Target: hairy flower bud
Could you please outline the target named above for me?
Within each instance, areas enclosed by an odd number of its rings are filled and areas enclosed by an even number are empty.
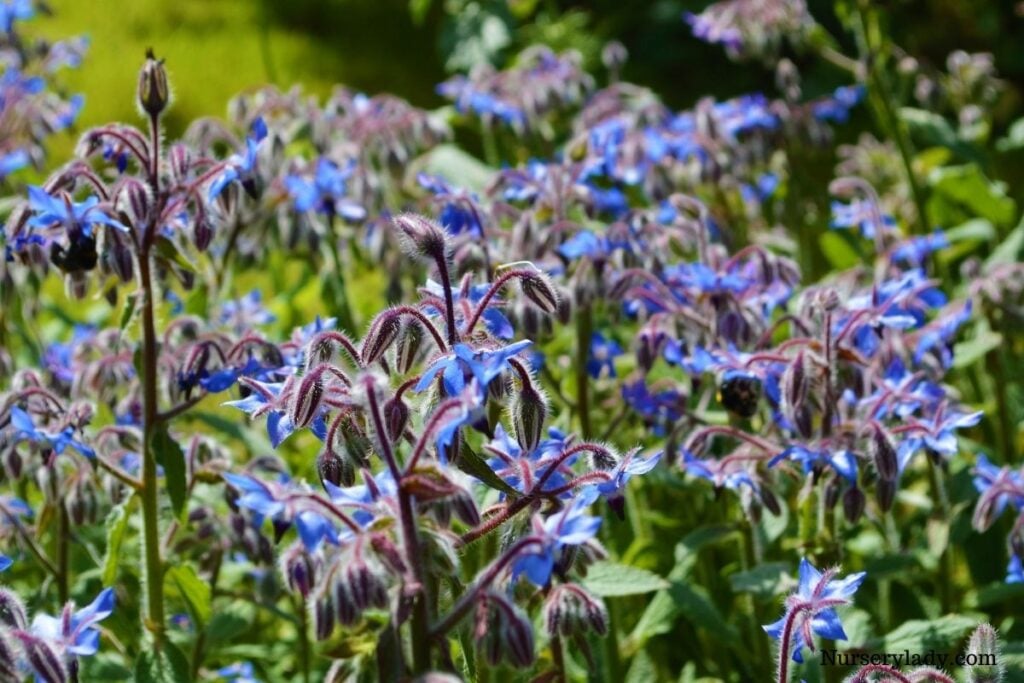
[[[0,625],[15,629],[24,629],[28,628],[27,614],[23,603],[19,596],[8,589],[0,587]]]
[[[324,590],[312,600],[311,610],[313,614],[314,630],[316,639],[321,641],[329,638],[334,629],[335,625],[336,612],[332,596],[332,591],[328,590]]]
[[[602,636],[607,632],[608,622],[607,611],[603,602],[577,584],[559,584],[549,593],[544,606],[544,618],[545,628],[550,636],[567,636],[578,635],[590,630]]]
[[[39,679],[48,683],[64,683],[69,680],[67,669],[62,659],[54,650],[49,643],[24,631],[16,631],[15,635],[21,643],[24,655],[30,666]]]
[[[972,634],[970,638],[963,658],[967,667],[967,672],[966,682],[971,683],[999,683],[1005,679],[1005,665],[1002,660],[1002,655],[997,633],[990,624],[985,623],[978,626]]]
[[[317,470],[322,485],[326,487],[326,481],[336,486],[351,486],[355,480],[355,470],[350,460],[342,457],[328,444],[324,448],[317,457]]]
[[[167,106],[170,100],[170,91],[163,59],[156,59],[151,48],[146,51],[146,60],[140,72],[137,92],[138,102],[142,110],[152,116],[159,116]]]
[[[138,230],[147,225],[153,206],[151,191],[146,184],[136,178],[127,178],[122,182],[115,199],[115,207],[123,216],[128,224]]]
[[[484,654],[489,664],[496,667],[504,657],[511,665],[522,668],[532,665],[534,658],[534,644],[532,630],[528,616],[505,595],[491,591],[482,594],[478,600],[474,633],[478,646]]]
[[[416,364],[422,344],[425,338],[425,332],[421,324],[412,318],[404,322],[397,341],[395,361],[397,371],[402,374],[408,374]]]
[[[297,428],[309,426],[320,413],[324,397],[324,385],[323,372],[315,369],[303,378],[296,392],[291,405],[290,417]]]
[[[7,681],[16,681],[21,680],[22,676],[18,669],[18,655],[17,646],[12,636],[5,630],[0,630],[0,680]]]
[[[425,217],[409,213],[403,213],[393,218],[392,222],[398,232],[400,244],[405,253],[414,258],[424,258],[435,261],[446,260],[448,255],[448,236],[444,228],[437,223]]]
[[[535,387],[532,381],[524,381],[521,391],[516,396],[511,408],[515,438],[525,454],[535,450],[543,437],[544,426],[548,413],[548,401],[542,390]]]
[[[397,338],[402,329],[401,317],[396,311],[387,310],[376,317],[362,343],[360,354],[364,365],[368,366],[380,359]]]
[[[281,555],[279,565],[282,576],[289,589],[300,594],[305,600],[309,596],[316,581],[314,561],[301,542],[297,542]]]
[[[187,145],[180,143],[176,143],[170,146],[167,155],[170,178],[173,184],[178,185],[184,184],[187,180],[190,167],[192,163],[191,152]]]
[[[559,295],[547,275],[539,270],[524,276],[520,279],[520,285],[525,297],[538,308],[549,315],[557,312],[559,304]]]
[[[876,496],[879,507],[884,512],[889,511],[894,503],[897,487],[895,480],[879,479],[876,483]]]

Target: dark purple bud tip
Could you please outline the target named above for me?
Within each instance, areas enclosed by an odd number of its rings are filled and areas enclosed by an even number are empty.
[[[168,81],[163,59],[157,59],[151,49],[147,49],[146,60],[140,72],[137,93],[140,108],[151,116],[159,116],[169,104],[170,96]]]

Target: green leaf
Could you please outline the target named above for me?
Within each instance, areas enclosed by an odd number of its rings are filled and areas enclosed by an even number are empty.
[[[164,592],[172,596],[177,595],[185,602],[190,615],[200,630],[210,621],[212,610],[212,598],[209,584],[200,579],[194,568],[189,565],[179,564],[169,568],[164,575]]]
[[[1019,118],[1011,125],[1007,135],[996,142],[996,149],[1000,152],[1008,152],[1024,148],[1024,118]]]
[[[134,679],[136,683],[187,683],[191,680],[190,671],[187,659],[180,649],[170,642],[165,642],[162,649],[158,652],[151,650],[141,652],[136,662]]]
[[[976,164],[967,164],[936,169],[929,174],[929,181],[937,195],[965,208],[971,214],[986,218],[994,223],[1006,225],[1013,221],[1017,206],[1011,197],[1007,197],[1005,188],[1002,184],[990,181]]]
[[[600,597],[613,597],[644,594],[669,587],[669,583],[664,579],[656,574],[644,569],[607,561],[600,561],[588,568],[586,577],[581,583],[589,590]]]
[[[1022,221],[992,253],[985,261],[983,269],[984,273],[990,273],[993,268],[999,266],[1019,262],[1024,244],[1024,218]]]
[[[496,174],[495,170],[478,159],[452,144],[444,144],[436,147],[413,163],[422,164],[423,171],[429,174],[441,176],[452,181],[457,181],[460,186],[479,192],[484,191]]]
[[[134,493],[128,499],[112,508],[105,521],[105,525],[107,533],[106,540],[106,550],[102,567],[101,578],[103,585],[108,586],[114,584],[117,576],[117,570],[122,560],[121,550],[125,534],[131,517],[130,512],[136,499]]]
[[[821,234],[819,238],[819,245],[826,259],[834,270],[846,270],[861,262],[861,258],[850,242],[839,232],[830,230]]]
[[[520,493],[495,474],[489,465],[463,441],[459,454],[458,468],[464,472],[476,478],[490,487],[500,490],[506,494],[518,497]]]
[[[759,598],[767,599],[783,593],[792,582],[787,574],[792,566],[788,563],[775,562],[760,565],[749,570],[736,573],[729,578],[733,591],[750,593]]]
[[[906,650],[913,652],[926,652],[930,650],[951,651],[966,634],[978,624],[977,619],[962,615],[951,614],[932,620],[913,620],[905,622],[878,642],[871,645],[869,649],[886,652],[902,652]]]
[[[956,344],[952,364],[954,368],[965,368],[984,358],[987,354],[1003,344],[1003,336],[999,333],[993,331],[986,325],[978,325],[975,337]]]
[[[119,324],[119,330],[124,331],[129,323],[132,319],[137,309],[138,296],[138,292],[134,292],[125,297],[124,308],[122,312]]]
[[[155,455],[157,463],[163,467],[167,489],[175,515],[180,518],[184,510],[187,496],[186,468],[184,455],[178,442],[169,435],[166,425],[161,424],[156,429],[151,438],[151,446]]]
[[[908,107],[900,108],[899,116],[905,122],[912,137],[921,147],[934,147],[947,148],[964,158],[972,160],[978,160],[978,153],[958,137],[955,131],[948,121],[940,115],[930,111]]]

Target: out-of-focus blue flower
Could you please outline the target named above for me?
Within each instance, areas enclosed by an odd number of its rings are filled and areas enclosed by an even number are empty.
[[[939,229],[928,235],[915,236],[901,242],[892,249],[890,257],[894,263],[904,263],[919,267],[923,266],[928,256],[949,246],[949,242],[944,232]]]
[[[952,365],[953,359],[952,346],[959,329],[971,319],[972,313],[972,302],[969,298],[964,305],[954,310],[945,312],[938,318],[927,325],[921,334],[914,352],[914,363],[920,363],[926,354],[933,349],[937,351],[944,368],[948,368]]]
[[[216,671],[216,675],[228,683],[262,683],[255,676],[254,668],[251,662],[246,661],[242,661],[221,668]]]
[[[1007,568],[1007,572],[1006,583],[1024,583],[1024,564],[1019,556],[1012,553]]]
[[[96,624],[112,614],[115,604],[115,596],[112,588],[106,588],[90,604],[76,612],[69,602],[60,618],[43,614],[37,615],[32,622],[31,631],[36,637],[49,641],[71,656],[90,656],[95,654],[99,647],[100,633]]]
[[[210,185],[207,198],[212,201],[218,197],[229,184],[237,180],[241,181],[244,186],[252,184],[256,170],[260,143],[267,137],[267,127],[262,117],[257,117],[252,123],[250,133],[246,139],[246,149],[245,154],[234,154],[227,161],[222,171],[215,177]]]
[[[516,440],[509,435],[500,423],[495,429],[494,436],[484,448],[494,456],[488,460],[488,464],[494,472],[512,487],[523,493],[529,493],[526,479],[533,481],[531,486],[536,486],[537,481],[571,444],[571,439],[555,427],[548,430],[549,437],[541,441],[532,452],[524,452]],[[563,460],[560,468],[549,474],[540,491],[550,491],[562,488],[568,481],[566,475],[577,457],[573,455]],[[571,497],[571,492],[567,491],[561,497]]]
[[[68,384],[74,380],[75,370],[73,365],[75,351],[84,344],[88,343],[96,335],[96,328],[91,325],[75,325],[72,335],[72,339],[67,343],[51,343],[45,348],[42,361],[45,369],[51,373],[57,381]]]
[[[0,572],[5,571],[12,566],[13,560],[6,556],[7,555],[0,554]]]
[[[277,448],[284,440],[294,432],[296,427],[292,419],[278,402],[278,397],[284,385],[283,383],[266,383],[251,380],[247,386],[253,390],[246,398],[227,402],[222,405],[236,408],[246,412],[252,419],[267,414],[267,432],[273,447]],[[327,428],[323,415],[318,415],[310,425],[311,430],[322,442],[326,437]]]
[[[257,326],[269,324],[275,321],[275,316],[263,306],[261,291],[253,290],[241,298],[224,302],[220,308],[219,320],[222,325],[228,326],[240,333]]]
[[[599,332],[594,332],[591,337],[586,369],[589,375],[595,379],[603,376],[616,377],[614,359],[623,353],[621,346],[613,340],[607,338]]]
[[[956,410],[947,410],[947,406],[941,404],[932,415],[910,422],[904,432],[909,435],[898,447],[898,457],[899,471],[903,471],[909,461],[920,449],[925,448],[937,454],[949,457],[958,453],[958,440],[955,430],[978,425],[984,414],[982,410],[971,413],[963,413]]]
[[[1024,478],[1020,471],[1014,471],[1007,467],[1000,468],[991,463],[985,454],[979,454],[977,462],[973,472],[973,483],[979,494],[993,493],[991,505],[991,520],[999,517],[1009,504],[1019,511],[1024,509]]]
[[[475,351],[470,346],[461,343],[454,346],[451,353],[436,361],[426,370],[415,387],[415,391],[420,392],[429,387],[440,372],[442,376],[442,383],[446,394],[451,397],[460,394],[467,385],[469,377],[476,380],[479,391],[485,392],[490,383],[510,367],[508,361],[533,343],[528,340],[523,340],[498,349]]]
[[[789,460],[801,463],[805,473],[810,474],[814,469],[816,465],[825,465],[830,467],[837,473],[853,485],[857,483],[857,469],[856,458],[850,451],[843,449],[833,451],[812,449],[801,445],[794,445],[787,448],[769,461],[768,467],[772,467],[784,460]]]
[[[872,201],[864,199],[854,199],[849,204],[838,201],[833,201],[831,207],[833,216],[829,227],[835,229],[857,228],[862,236],[868,239],[874,239],[877,234],[890,232],[896,229],[896,223],[892,216],[883,213]]]
[[[672,388],[652,392],[642,377],[623,385],[621,395],[628,405],[646,420],[654,425],[654,433],[659,436],[664,435],[666,427],[678,421],[682,416],[685,403],[682,394]]]
[[[782,638],[787,620],[791,619],[792,653],[780,653],[782,657],[791,656],[793,660],[799,663],[803,662],[802,650],[805,644],[813,651],[812,633],[831,640],[846,640],[847,637],[834,607],[851,604],[853,596],[867,575],[863,572],[854,573],[843,579],[836,579],[836,570],[819,571],[804,557],[799,566],[799,584],[796,592],[786,599],[786,613],[778,621],[763,627],[768,635],[777,640]]]
[[[352,222],[364,220],[367,212],[361,205],[346,196],[348,179],[352,174],[356,163],[352,162],[340,169],[336,163],[322,156],[317,162],[314,176],[310,179],[302,176],[290,175],[285,178],[284,183],[294,202],[295,207],[299,212],[313,211],[324,214],[334,214]]]
[[[717,488],[727,488],[738,493],[744,486],[749,487],[755,493],[760,490],[758,485],[751,476],[744,463],[737,460],[717,460],[713,458],[701,459],[689,451],[684,451],[683,456],[684,470],[697,477],[705,479],[713,484]]]
[[[0,5],[0,29],[9,34],[12,32],[15,20],[26,20],[32,18],[35,13],[32,0],[4,0]]]
[[[340,541],[339,533],[326,518],[314,509],[315,505],[310,498],[310,492],[297,487],[288,480],[273,482],[263,481],[247,475],[224,473],[223,478],[241,494],[237,501],[238,506],[251,510],[258,515],[261,522],[264,517],[280,524],[294,524],[301,540],[309,552],[315,552],[325,540],[337,546]]]
[[[28,153],[23,150],[15,150],[7,153],[0,155],[0,180],[28,165],[30,161]]]
[[[541,547],[523,553],[513,564],[513,575],[517,577],[523,575],[533,584],[542,587],[548,584],[555,564],[566,546],[577,546],[585,543],[595,536],[601,524],[601,518],[586,514],[589,507],[599,495],[595,487],[588,487],[579,492],[575,500],[561,511],[544,519],[537,515],[533,517],[532,531],[542,542]]]
[[[645,458],[638,457],[639,449],[635,449],[628,452],[609,473],[613,479],[597,484],[598,491],[605,497],[611,501],[622,498],[626,485],[633,476],[649,473],[657,465],[664,453],[660,451]]]
[[[10,411],[11,425],[13,429],[11,437],[14,442],[23,441],[30,441],[43,447],[52,449],[58,455],[63,453],[69,446],[77,451],[82,455],[90,459],[95,457],[95,451],[90,447],[75,438],[73,428],[69,426],[58,432],[53,433],[37,428],[31,416],[18,406],[11,406]]]
[[[842,86],[837,88],[831,97],[825,98],[813,104],[812,109],[813,115],[817,120],[838,123],[844,123],[848,122],[851,110],[865,98],[866,90],[862,84],[853,86]]]
[[[477,197],[473,194],[460,189],[456,189],[440,177],[423,173],[419,173],[416,178],[419,185],[434,195],[435,201],[441,204],[439,221],[449,234],[454,235],[468,234],[480,238],[483,234],[483,227],[480,221],[480,213],[477,207]]]

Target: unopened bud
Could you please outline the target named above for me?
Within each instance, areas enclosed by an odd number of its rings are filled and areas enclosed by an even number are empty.
[[[13,592],[5,588],[0,587],[0,624],[7,627],[15,629],[24,629],[28,628],[27,615],[25,608],[19,596]]]
[[[351,486],[355,480],[355,469],[349,460],[340,456],[334,449],[327,444],[317,458],[317,470],[322,485],[326,487],[326,481],[335,486]]]
[[[374,320],[366,337],[363,341],[360,353],[364,365],[368,366],[380,359],[397,338],[402,328],[400,317],[396,312],[388,310],[382,313]]]
[[[897,488],[896,480],[879,479],[876,484],[876,496],[879,507],[884,512],[890,511],[894,502]]]
[[[1005,666],[1001,660],[1001,650],[996,630],[990,625],[985,623],[978,626],[971,636],[964,656],[964,660],[967,667],[967,675],[966,679],[968,683],[1000,683],[1005,677]]]
[[[516,397],[511,409],[516,440],[525,453],[531,453],[537,448],[543,436],[543,430],[548,412],[547,399],[542,391],[534,387],[532,382],[526,381],[523,385],[522,389]]]
[[[24,631],[16,631],[15,636],[20,640],[25,658],[38,679],[50,683],[64,683],[69,680],[67,670],[62,659],[54,650],[49,643]]]
[[[294,543],[281,557],[280,566],[282,575],[288,587],[301,595],[304,599],[308,597],[316,580],[315,575],[315,565],[312,558],[306,550],[302,542]]]
[[[446,259],[448,255],[448,237],[446,231],[437,223],[419,215],[408,213],[403,213],[393,218],[392,223],[397,228],[402,248],[409,256],[417,258],[427,258],[435,261]]]
[[[576,584],[562,584],[555,587],[547,597],[544,607],[545,628],[550,636],[569,636],[581,634],[589,630],[603,636],[607,632],[608,618],[607,611],[602,601]]]
[[[882,479],[891,481],[896,479],[898,475],[898,460],[896,450],[890,437],[881,427],[876,427],[873,431],[871,443],[872,455],[879,475]]]
[[[416,363],[420,349],[425,338],[425,333],[421,324],[417,321],[409,319],[404,323],[398,339],[396,350],[396,369],[401,374],[407,374],[412,370]]]
[[[170,100],[170,94],[168,82],[163,60],[155,57],[151,48],[146,51],[146,61],[140,71],[137,94],[140,107],[151,116],[157,116],[164,111]]]
[[[851,486],[843,496],[843,509],[846,520],[851,524],[856,523],[863,513],[866,505],[866,497],[858,486]]]
[[[319,415],[324,396],[324,384],[322,372],[314,370],[303,378],[299,386],[291,406],[291,418],[296,428],[307,427]]]
[[[408,405],[400,397],[396,396],[388,400],[383,406],[383,410],[386,429],[388,436],[392,443],[399,441],[409,421],[410,413]]]
[[[559,297],[557,291],[546,274],[537,271],[519,280],[524,296],[538,308],[549,315],[558,311]]]

